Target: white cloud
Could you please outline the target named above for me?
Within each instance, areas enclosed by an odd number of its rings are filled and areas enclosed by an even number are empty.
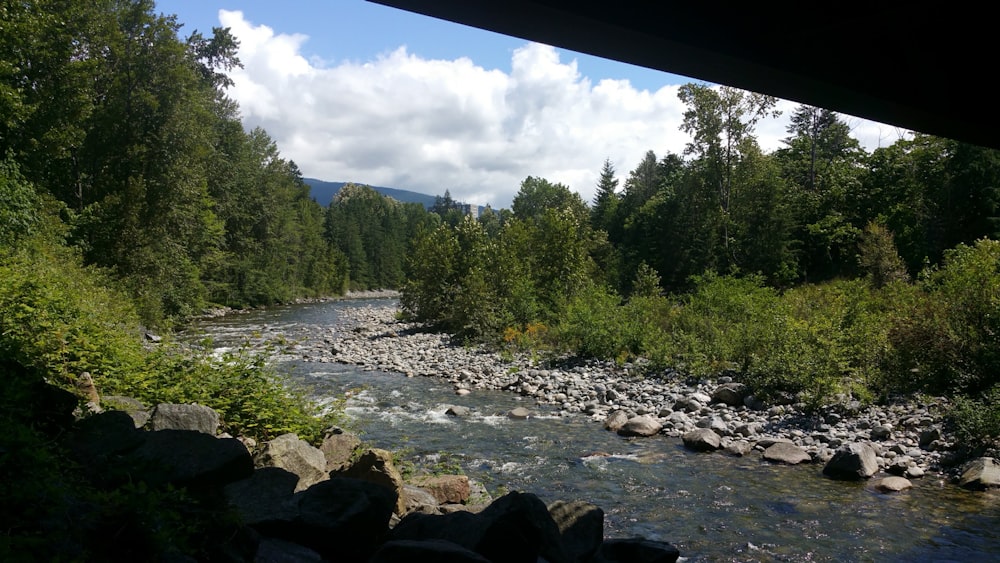
[[[283,156],[295,161],[306,176],[332,181],[355,181],[436,195],[448,190],[456,200],[508,208],[524,177],[531,175],[566,184],[590,202],[604,159],[611,158],[621,181],[648,151],[681,153],[689,137],[679,130],[684,107],[677,97],[678,86],[665,86],[655,92],[636,89],[625,80],[600,80],[596,84],[578,72],[575,61],[562,62],[556,49],[531,42],[513,52],[510,73],[482,68],[469,59],[427,60],[408,53],[404,46],[366,62],[329,63],[305,58],[300,52],[306,36],[275,34],[270,28],[245,21],[242,13],[222,10],[219,19],[240,40],[240,58],[244,66],[231,74],[235,84],[228,93],[239,103],[246,127],[262,126],[276,142]],[[783,119],[759,124],[760,143],[767,151],[778,147],[785,135]],[[882,135],[882,147],[894,141],[895,129],[883,125],[881,132],[869,122],[854,119],[855,134],[869,149],[873,147],[863,136]],[[792,110],[796,104],[782,101],[782,109]]]

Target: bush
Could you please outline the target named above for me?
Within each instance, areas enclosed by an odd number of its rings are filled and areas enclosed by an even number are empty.
[[[966,449],[966,453],[975,456],[987,453],[996,454],[1000,439],[1000,385],[994,385],[991,389],[977,398],[957,397],[948,415],[948,419],[952,426],[958,443]]]

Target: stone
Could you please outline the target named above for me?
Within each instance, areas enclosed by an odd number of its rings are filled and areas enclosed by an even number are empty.
[[[490,561],[535,561],[543,558],[551,563],[570,562],[563,549],[559,529],[544,503],[536,496],[530,493],[512,492],[494,501],[479,513],[459,511],[441,515],[411,514],[404,517],[387,535],[386,542],[405,540],[413,541],[444,540],[452,542],[477,553]]]
[[[742,457],[748,455],[753,449],[753,445],[749,442],[745,440],[733,440],[726,445],[724,449],[727,454],[738,457]]]
[[[415,485],[407,483],[403,485],[402,493],[404,500],[405,507],[404,514],[409,514],[413,512],[420,512],[430,514],[440,514],[439,503],[438,499],[429,491]]]
[[[609,431],[618,432],[628,421],[628,416],[624,411],[616,410],[608,416],[604,423],[604,428]]]
[[[679,549],[668,543],[649,540],[642,538],[628,538],[626,539],[610,539],[603,542],[600,552],[603,561],[629,563],[675,563],[680,557]]]
[[[323,481],[293,496],[293,502],[298,514],[291,522],[273,526],[261,527],[262,534],[293,542],[315,550],[327,561],[368,561],[378,548],[387,529],[396,504],[397,498],[392,490],[371,482],[349,478],[339,478]]]
[[[700,452],[713,451],[719,449],[721,445],[721,437],[710,429],[704,428],[698,428],[685,433],[682,437],[684,445],[689,449]]]
[[[255,470],[250,477],[230,483],[224,487],[223,492],[228,504],[238,512],[243,523],[251,526],[276,521],[291,521],[297,516],[297,510],[291,500],[300,477],[279,467],[263,467]]]
[[[656,435],[661,431],[662,425],[653,417],[649,415],[641,415],[630,419],[616,432],[623,436],[628,436],[647,437]]]
[[[959,485],[964,488],[972,490],[985,490],[1000,487],[1000,466],[993,457],[982,457],[971,461],[964,466],[959,481]]]
[[[250,476],[255,471],[250,453],[240,441],[234,438],[218,438],[195,430],[161,430],[147,433],[146,439],[141,446],[127,455],[127,461],[140,468],[139,477],[150,485],[170,484],[202,489],[221,486]]]
[[[842,446],[835,452],[833,457],[828,461],[823,470],[823,474],[837,480],[855,480],[868,479],[878,471],[878,465],[874,449],[868,444],[853,442]]]
[[[356,449],[361,445],[361,441],[357,435],[338,429],[325,437],[319,448],[325,457],[326,463],[325,470],[327,473],[340,471],[345,469],[350,466],[353,457]]]
[[[921,431],[919,435],[918,444],[920,448],[928,448],[933,443],[941,439],[942,435],[940,428],[933,427]]]
[[[83,398],[85,402],[92,403],[96,405],[100,405],[101,400],[93,379],[89,372],[83,371],[76,379],[74,383],[78,394]]]
[[[431,493],[439,504],[451,503],[456,504],[463,504],[469,500],[471,491],[469,478],[465,475],[425,475],[412,478],[411,483]]]
[[[329,478],[326,458],[321,450],[312,446],[293,433],[286,433],[264,443],[254,458],[255,466],[260,467],[276,467],[284,469],[298,476],[299,480],[296,488],[296,492],[304,490],[314,484]]]
[[[219,414],[209,407],[196,404],[176,404],[160,403],[154,409],[148,423],[152,431],[165,430],[187,430],[200,432],[213,436],[217,433],[220,422]]]
[[[522,407],[517,407],[508,412],[508,418],[516,420],[523,420],[528,418],[532,415],[531,411],[526,408]]]
[[[469,407],[452,405],[448,407],[448,408],[445,412],[446,415],[454,417],[467,417],[471,414],[471,410]]]
[[[892,429],[891,425],[880,425],[871,429],[870,434],[871,439],[881,441],[891,438],[892,434]]]
[[[737,407],[742,406],[746,393],[746,386],[739,383],[726,383],[716,388],[711,397],[712,403],[722,403],[730,406]]]
[[[134,422],[135,428],[141,428],[149,421],[150,415],[149,409],[140,400],[127,396],[109,395],[102,398],[102,404],[105,409],[111,409],[125,412],[130,415]]]
[[[886,493],[893,492],[899,492],[913,487],[912,483],[908,479],[897,476],[890,476],[882,479],[875,485],[876,490]]]
[[[548,512],[558,527],[563,549],[570,561],[589,561],[599,549],[602,543],[604,534],[604,513],[602,509],[591,503],[583,501],[577,501],[569,502],[561,500],[548,504]]]
[[[371,448],[361,455],[348,469],[333,476],[339,476],[367,481],[384,487],[394,492],[396,496],[395,513],[400,515],[405,513],[406,507],[402,492],[404,483],[401,474],[392,461],[392,454],[387,450],[375,448]]]
[[[766,448],[762,455],[764,460],[794,465],[805,462],[811,461],[811,458],[807,452],[801,448],[793,444],[781,442],[777,442]]]

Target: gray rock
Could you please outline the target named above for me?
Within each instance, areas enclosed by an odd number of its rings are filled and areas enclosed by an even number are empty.
[[[206,406],[194,404],[173,404],[161,403],[154,408],[149,421],[150,429],[155,431],[162,430],[188,430],[201,432],[213,436],[217,433],[220,422],[220,418],[217,412]]]
[[[340,471],[349,467],[355,451],[361,444],[361,440],[353,433],[337,430],[325,437],[320,447],[321,451],[324,455],[326,462],[325,470],[327,473]]]
[[[436,500],[437,504],[463,504],[469,500],[471,493],[470,479],[465,475],[420,475],[412,478],[411,483],[429,492]]]
[[[881,479],[874,487],[881,492],[899,492],[907,489],[912,488],[912,483],[907,479],[897,476],[891,476]]]
[[[321,450],[312,446],[293,433],[288,433],[279,436],[263,444],[254,459],[256,467],[278,467],[293,473],[299,477],[296,492],[304,490],[312,485],[328,478],[327,463],[325,456]]]
[[[964,488],[974,490],[985,490],[1000,487],[1000,465],[991,457],[981,457],[966,464],[963,468],[962,473],[959,479],[959,485]]]
[[[297,514],[297,509],[291,501],[300,478],[293,473],[277,467],[257,468],[250,477],[226,485],[223,491],[228,504],[237,510],[243,522],[248,525],[256,525],[269,522],[293,520]]]
[[[649,415],[642,415],[631,418],[627,421],[624,426],[617,431],[619,435],[628,436],[648,437],[658,434],[663,427],[656,419]]]
[[[316,551],[328,561],[368,561],[377,549],[388,527],[397,499],[394,492],[387,488],[371,482],[348,478],[339,478],[321,482],[293,496],[293,502],[298,512],[292,521],[261,528],[261,533],[300,544]]]
[[[532,415],[531,411],[526,408],[522,407],[517,407],[508,412],[507,416],[511,419],[518,420],[528,419]]]
[[[783,463],[793,465],[811,461],[811,458],[807,452],[801,448],[793,444],[781,442],[777,442],[766,448],[763,454],[763,459],[769,461]]]
[[[392,461],[392,453],[383,449],[373,448],[368,450],[353,464],[345,471],[332,476],[341,476],[371,482],[393,491],[396,497],[395,514],[402,514],[406,512],[405,500],[402,493],[404,483],[401,474]]]
[[[712,402],[723,403],[727,405],[737,407],[742,406],[747,390],[745,385],[738,383],[726,383],[718,387],[713,394],[711,398]]]
[[[699,452],[712,451],[719,449],[721,444],[721,437],[712,430],[705,428],[698,428],[685,433],[682,437],[685,447]]]
[[[749,442],[745,440],[733,440],[725,446],[725,452],[730,455],[741,457],[748,455],[753,449],[753,445]]]
[[[853,442],[840,447],[823,469],[824,474],[834,479],[841,480],[855,480],[868,479],[878,471],[878,465],[875,452],[872,447],[867,444]]]
[[[455,405],[451,405],[445,412],[446,415],[454,417],[468,417],[471,413],[471,409],[468,407]]]
[[[548,505],[548,512],[557,525],[561,539],[563,549],[570,561],[588,561],[598,550],[602,544],[604,533],[604,511],[596,505],[582,501],[569,502],[563,501],[556,501]]]
[[[105,409],[112,409],[125,412],[130,415],[136,428],[141,428],[149,421],[150,413],[147,407],[139,400],[131,397],[115,395],[109,395],[102,398],[102,404]]]
[[[253,472],[253,462],[249,452],[241,442],[233,438],[217,438],[201,432],[190,430],[162,430],[148,433],[143,445],[127,455],[127,461],[143,468],[142,472],[138,474],[142,480],[152,485],[170,484],[195,488],[204,488],[222,486],[228,483],[249,477]]]
[[[617,432],[622,428],[623,428],[628,421],[628,416],[624,411],[616,410],[608,416],[604,423],[604,428],[610,431]]]
[[[934,442],[939,440],[943,437],[940,428],[933,427],[920,432],[918,443],[920,448],[926,448]]]
[[[871,439],[880,441],[889,439],[892,435],[892,429],[891,425],[880,425],[873,428],[870,432]]]

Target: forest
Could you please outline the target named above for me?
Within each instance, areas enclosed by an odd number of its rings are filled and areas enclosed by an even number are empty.
[[[40,524],[60,507],[40,509],[17,483],[73,489],[73,479],[35,419],[31,394],[40,380],[72,391],[84,372],[105,392],[127,394],[149,402],[199,402],[220,409],[232,432],[265,437],[292,430],[314,441],[330,421],[266,370],[263,359],[239,351],[222,361],[167,345],[151,351],[142,338],[151,331],[168,334],[208,308],[264,306],[367,289],[400,289],[402,316],[471,343],[554,358],[585,357],[636,363],[649,370],[671,367],[695,377],[734,376],[763,397],[817,406],[834,402],[876,402],[930,394],[950,397],[956,434],[975,452],[995,451],[1000,429],[1000,152],[918,133],[870,152],[861,147],[841,115],[802,105],[791,114],[783,148],[765,154],[755,139],[755,125],[774,111],[776,99],[736,89],[689,84],[679,90],[689,142],[681,154],[647,152],[623,175],[605,160],[594,200],[585,202],[571,187],[533,176],[525,177],[511,207],[466,217],[446,190],[431,210],[393,200],[361,185],[346,185],[332,202],[315,202],[296,163],[284,158],[264,129],[244,130],[237,104],[226,95],[239,46],[227,28],[181,38],[176,18],[158,13],[152,0],[0,2],[0,368],[8,388],[0,407],[4,427],[0,455],[4,470],[2,526],[11,531],[34,509]],[[136,503],[139,496],[106,498],[95,492],[92,502]],[[238,386],[248,392],[235,399],[227,390]],[[30,545],[34,531],[14,535]]]

